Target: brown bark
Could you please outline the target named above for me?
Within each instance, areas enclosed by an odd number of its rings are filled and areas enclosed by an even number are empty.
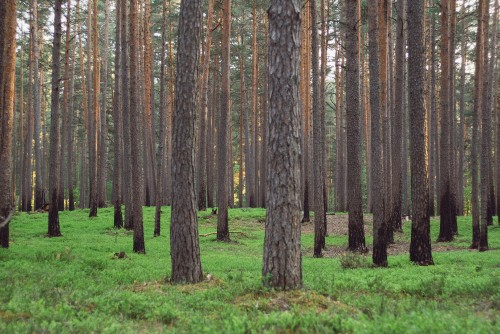
[[[49,187],[50,201],[50,205],[48,217],[48,236],[53,237],[57,237],[61,236],[57,203],[59,183],[60,154],[59,151],[60,138],[59,129],[60,114],[59,109],[59,98],[60,84],[59,80],[60,72],[60,67],[59,63],[60,59],[61,37],[61,14],[62,0],[56,0],[54,7],[54,36],[52,58],[52,77],[51,110],[50,145]]]
[[[231,138],[228,138],[228,124],[230,115],[229,111],[230,103],[230,80],[229,73],[230,51],[231,12],[231,0],[225,0],[224,5],[223,17],[222,44],[222,52],[221,63],[222,69],[221,92],[221,104],[219,117],[217,127],[217,158],[219,162],[217,171],[218,175],[217,182],[217,204],[218,208],[217,223],[217,241],[230,241],[228,222],[228,181],[227,177],[228,171],[227,159],[228,155],[228,142]]]
[[[450,170],[451,166],[451,132],[453,128],[451,120],[451,109],[449,96],[450,92],[450,62],[449,13],[449,2],[454,0],[443,0],[441,3],[441,52],[440,56],[441,64],[441,86],[440,97],[441,117],[440,122],[441,126],[440,147],[440,183],[439,187],[440,209],[440,232],[438,238],[438,242],[445,242],[452,241],[454,237],[453,226],[453,220],[456,216],[451,180],[452,175]]]
[[[16,44],[16,14],[16,0],[6,0],[0,7],[0,130],[0,232],[0,247],[5,248],[9,248],[9,220],[14,209],[12,204],[11,165],[12,143],[13,120],[15,87]]]
[[[210,68],[210,61],[212,38],[212,32],[213,12],[214,2],[213,0],[209,0],[208,7],[208,13],[206,29],[206,49],[203,67],[202,85],[199,128],[199,135],[198,140],[199,144],[198,161],[198,209],[204,211],[207,207],[207,172],[206,165],[207,155],[205,138],[207,133],[208,95],[208,83]]]
[[[366,250],[364,232],[362,204],[361,173],[361,145],[362,141],[361,126],[360,98],[359,83],[359,36],[360,22],[359,4],[358,0],[346,0],[345,4],[346,32],[346,105],[347,127],[347,145],[349,148],[347,158],[347,177],[349,181],[348,194],[348,213],[349,211],[348,224],[349,232],[348,249],[352,251],[359,251],[363,252]]]
[[[141,193],[143,188],[141,181],[141,158],[140,131],[141,117],[139,107],[139,46],[138,0],[130,0],[130,20],[129,24],[130,30],[130,52],[129,56],[130,64],[130,135],[131,178],[130,199],[131,203],[130,218],[133,229],[133,251],[136,253],[145,253],[143,225]]]
[[[408,39],[409,65],[408,75],[409,89],[413,94],[409,94],[410,134],[411,186],[412,208],[412,223],[410,253],[410,261],[420,265],[433,265],[430,236],[430,222],[428,212],[429,187],[428,172],[428,164],[426,148],[426,126],[424,100],[424,53],[422,20],[423,16],[422,0],[412,0],[407,3],[408,34],[412,37]]]
[[[122,203],[122,179],[123,167],[122,162],[123,142],[123,138],[122,134],[123,130],[121,84],[121,26],[121,11],[122,7],[119,0],[116,0],[116,9],[115,44],[116,42],[114,71],[115,77],[113,107],[113,122],[114,140],[113,147],[114,151],[113,174],[113,187],[112,200],[114,208],[114,228],[123,228],[123,218],[121,205]]]
[[[99,127],[99,135],[98,139],[99,143],[99,150],[97,176],[98,181],[97,192],[98,207],[102,208],[106,206],[106,192],[107,170],[107,127],[106,123],[107,115],[107,97],[108,75],[108,57],[109,43],[108,39],[109,31],[109,0],[105,0],[105,18],[104,27],[102,60],[101,73],[101,77],[102,83],[100,87],[101,91],[100,95],[101,101]]]
[[[314,221],[315,225],[314,252],[314,257],[322,257],[322,251],[325,247],[325,239],[326,235],[325,226],[326,217],[324,209],[324,201],[323,180],[324,170],[323,166],[322,145],[322,129],[320,103],[319,62],[319,45],[317,29],[317,7],[316,0],[312,0],[310,3],[311,27],[311,49],[312,71],[312,102],[313,124],[313,147],[314,165],[313,169],[314,181],[314,206],[315,216]]]
[[[459,110],[460,118],[458,136],[458,157],[457,180],[457,215],[464,215],[464,178],[465,150],[465,145],[464,141],[466,128],[465,119],[465,87],[466,65],[467,36],[465,27],[466,23],[462,21],[461,38],[461,56],[460,79],[460,87]],[[464,3],[461,10],[462,18],[465,13],[465,3]]]
[[[372,128],[372,177],[373,209],[374,239],[372,260],[376,266],[387,266],[387,246],[385,238],[386,236],[386,223],[384,219],[384,194],[382,148],[383,146],[381,126],[382,128],[382,110],[380,101],[381,81],[379,75],[382,73],[379,58],[379,44],[382,43],[379,39],[378,6],[378,2],[372,1],[369,4],[369,45],[370,67],[370,102],[372,117],[371,130]]]
[[[41,134],[41,106],[40,97],[41,87],[40,83],[39,62],[38,26],[38,7],[37,0],[34,0],[33,5],[33,25],[32,27],[33,31],[32,35],[33,41],[33,98],[34,120],[34,144],[35,166],[35,185],[34,208],[36,210],[40,209],[43,205],[43,176],[42,169],[43,159],[41,143],[39,139]]]
[[[194,165],[195,149],[196,93],[196,87],[199,45],[199,37],[202,27],[201,0],[188,1],[182,0],[179,17],[179,36],[177,54],[177,64],[174,117],[172,157],[173,161],[173,176],[172,180],[175,191],[172,198],[172,210],[170,232],[170,245],[172,269],[171,280],[175,283],[195,283],[202,280],[203,276],[200,258],[199,238],[197,224]]]
[[[300,66],[300,11],[301,3],[297,0],[288,1],[280,0],[273,0],[268,11],[269,21],[269,111],[269,162],[267,209],[263,267],[262,273],[266,283],[275,288],[286,289],[293,289],[302,287],[302,269],[300,243],[300,163],[301,159],[300,136],[299,80]]]

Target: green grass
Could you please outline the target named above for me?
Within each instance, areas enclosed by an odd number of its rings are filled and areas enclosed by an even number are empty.
[[[500,229],[497,225],[489,228],[490,251],[482,253],[465,249],[470,243],[470,218],[459,218],[459,237],[450,245],[463,250],[434,253],[435,266],[420,267],[410,264],[407,254],[389,257],[389,269],[374,269],[366,265],[371,258],[355,259],[355,269],[343,269],[339,258],[303,258],[304,290],[285,293],[264,288],[261,283],[261,274],[265,211],[261,209],[234,209],[229,212],[231,230],[244,232],[230,235],[235,242],[227,244],[215,242],[215,234],[200,238],[203,271],[211,276],[211,280],[195,285],[175,286],[165,283],[170,273],[169,237],[168,233],[169,209],[165,207],[161,237],[153,238],[154,208],[144,208],[146,255],[132,254],[132,232],[113,229],[113,209],[99,210],[99,218],[89,219],[87,210],[60,213],[62,238],[46,238],[47,214],[17,214],[11,224],[11,249],[0,249],[0,333],[162,333],[332,333],[336,332],[367,333],[498,333],[500,328]],[[207,212],[200,213],[199,226],[200,234],[216,232],[216,219]],[[346,236],[329,236],[326,244],[347,245]],[[312,248],[313,235],[303,235],[303,248]],[[437,239],[438,221],[432,221],[432,239]],[[125,251],[128,257],[116,260],[114,253]],[[405,224],[403,238],[409,238],[409,224]]]

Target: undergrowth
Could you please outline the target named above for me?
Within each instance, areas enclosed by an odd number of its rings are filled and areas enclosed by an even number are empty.
[[[163,207],[162,236],[153,238],[154,208],[144,208],[146,255],[133,254],[132,249],[132,232],[113,229],[113,208],[99,210],[97,218],[89,219],[87,210],[60,213],[62,238],[46,238],[47,214],[17,214],[11,224],[11,248],[0,250],[0,333],[258,333],[498,333],[500,309],[500,228],[493,226],[489,228],[490,251],[482,253],[466,249],[470,242],[470,218],[459,218],[459,236],[451,244],[453,251],[433,253],[435,266],[421,267],[410,264],[408,254],[389,256],[389,268],[372,268],[369,255],[347,254],[337,257],[323,258],[303,257],[303,290],[284,292],[262,287],[261,274],[265,213],[263,209],[234,209],[229,211],[230,230],[243,232],[231,234],[232,243],[215,243],[216,217],[208,210],[199,214],[200,234],[209,234],[200,238],[201,256],[206,280],[201,284],[176,286],[166,283],[170,272],[169,237],[169,207]],[[347,246],[347,236],[327,236],[327,245]],[[303,235],[302,245],[305,249],[313,245],[313,235]],[[438,221],[432,221],[432,241],[436,240],[439,228]],[[410,223],[405,223],[402,238],[409,241]]]

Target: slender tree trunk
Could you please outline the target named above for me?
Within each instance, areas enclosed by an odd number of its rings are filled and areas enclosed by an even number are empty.
[[[372,1],[369,4],[369,43],[370,65],[370,102],[372,117],[372,121],[371,125],[372,131],[372,181],[373,203],[373,222],[374,228],[373,261],[376,266],[387,266],[387,247],[385,239],[386,234],[385,231],[386,223],[384,219],[384,185],[383,181],[382,138],[382,133],[381,129],[382,123],[382,116],[380,98],[381,84],[379,78],[380,73],[379,48],[378,2]]]
[[[268,156],[267,143],[268,133],[267,131],[268,127],[267,122],[268,114],[267,116],[268,108],[268,72],[264,71],[262,78],[262,86],[263,94],[262,92],[261,115],[260,129],[261,135],[261,146],[260,154],[261,152],[260,163],[260,170],[259,205],[262,209],[266,207],[266,198],[267,166]],[[266,45],[265,50],[269,49],[268,48],[268,23],[266,18],[265,23],[265,37]],[[266,52],[264,56],[266,65],[268,62],[268,53]],[[326,225],[326,218],[325,223]]]
[[[358,0],[346,0],[345,4],[346,32],[346,104],[348,153],[347,158],[347,177],[349,181],[348,194],[348,199],[349,203],[348,208],[349,213],[348,222],[349,234],[348,249],[352,251],[358,251],[362,252],[366,251],[364,231],[362,204],[361,165],[362,142],[359,82],[359,32],[360,28],[359,21],[360,16]]]
[[[122,192],[122,180],[123,166],[122,162],[123,142],[123,130],[121,84],[121,47],[122,49],[121,30],[122,26],[121,21],[121,15],[122,5],[120,4],[120,0],[116,0],[116,11],[115,40],[116,42],[114,71],[115,77],[114,88],[113,111],[114,150],[113,175],[113,189],[112,198],[114,209],[114,228],[123,228],[123,220],[121,204],[122,200],[121,196]]]
[[[472,195],[471,199],[472,209],[472,243],[470,248],[474,249],[478,249],[480,245],[480,220],[481,214],[479,206],[479,170],[479,152],[481,152],[480,143],[480,119],[483,101],[481,100],[483,83],[484,39],[484,0],[480,0],[478,5],[476,43],[476,61],[475,66],[474,89],[473,125],[471,151],[471,166],[472,188]]]
[[[450,135],[449,151],[450,153],[450,184],[451,206],[450,208],[451,212],[451,228],[454,235],[458,234],[457,217],[457,192],[456,169],[457,152],[456,151],[456,106],[455,79],[455,52],[456,44],[455,40],[456,22],[456,0],[449,0],[450,10],[449,25],[449,72],[449,95],[450,129],[449,127]]]
[[[106,206],[106,192],[107,170],[107,149],[106,145],[107,139],[107,126],[106,122],[107,108],[107,97],[108,75],[108,63],[109,43],[108,39],[109,31],[109,0],[105,0],[105,13],[103,51],[101,71],[101,78],[102,82],[101,89],[100,127],[99,136],[99,145],[98,176],[98,187],[97,189],[98,207],[102,208]]]
[[[62,126],[60,156],[60,161],[62,166],[68,166],[67,161],[65,161],[65,156],[67,153],[68,139],[68,123],[69,103],[68,101],[69,97],[69,78],[70,66],[69,62],[70,54],[70,39],[71,17],[71,0],[68,0],[67,6],[66,27],[65,55],[64,74],[64,89],[63,96],[62,119]],[[64,201],[65,197],[64,195],[65,189],[65,176],[66,168],[60,168],[60,173],[59,177],[60,179],[57,204],[59,208],[59,211],[64,211],[65,207]]]
[[[228,191],[227,174],[228,168],[227,163],[228,145],[228,123],[230,115],[229,111],[230,103],[230,79],[229,75],[230,49],[231,13],[231,0],[225,0],[224,5],[222,39],[222,57],[221,105],[217,130],[218,161],[217,200],[218,211],[217,220],[217,240],[226,242],[230,240],[228,222]]]
[[[467,36],[465,27],[466,23],[462,21],[461,42],[461,57],[460,80],[460,88],[459,109],[460,117],[458,141],[458,161],[457,182],[458,180],[457,189],[457,215],[464,215],[464,183],[465,145],[464,140],[466,131],[465,124],[465,88],[466,62]],[[465,13],[465,4],[464,2],[461,12],[463,17]]]
[[[167,0],[163,0],[162,11],[162,43],[161,52],[160,75],[160,94],[159,101],[160,99],[159,118],[159,136],[157,156],[157,167],[158,165],[157,173],[156,202],[155,215],[154,236],[160,236],[161,230],[161,206],[164,202],[164,177],[165,173],[164,170],[166,165],[165,154],[165,146],[166,142],[165,137],[166,117],[169,104],[168,97],[166,90],[166,79],[165,75],[166,59],[166,31],[167,9]]]
[[[314,167],[313,171],[314,177],[314,206],[315,216],[314,220],[315,224],[314,253],[314,257],[322,257],[322,251],[325,247],[325,235],[326,237],[325,225],[326,217],[324,209],[323,173],[324,175],[322,152],[322,130],[320,105],[321,101],[319,100],[320,96],[319,59],[319,45],[317,29],[317,7],[316,0],[310,1],[311,27],[311,32],[312,36],[311,43],[312,75],[312,102],[313,124]]]
[[[143,188],[141,182],[141,169],[140,160],[141,154],[140,133],[140,129],[141,118],[139,108],[139,43],[138,0],[130,0],[130,20],[129,24],[130,30],[130,52],[129,56],[130,64],[130,130],[131,183],[130,194],[131,208],[130,212],[131,216],[131,222],[133,229],[133,251],[136,253],[145,253],[143,225],[141,193]]]
[[[269,123],[270,127],[269,150],[269,165],[266,228],[263,267],[262,273],[266,284],[281,289],[293,289],[302,287],[302,269],[300,243],[300,174],[299,170],[301,158],[300,137],[299,87],[301,30],[300,21],[300,1],[273,0],[268,11],[269,21]]]
[[[244,59],[244,32],[243,27],[240,32],[240,52],[239,56],[240,68],[240,126],[239,135],[240,133],[239,147],[240,152],[239,163],[239,190],[238,194],[239,202],[239,207],[242,208],[243,206],[243,177],[244,169],[246,173],[247,163],[244,164],[243,143],[245,135],[243,131],[244,127],[244,120],[247,115],[246,96],[245,86]],[[245,181],[247,181],[249,177],[245,177]],[[244,187],[247,189],[249,187]]]
[[[404,78],[405,72],[405,57],[406,47],[404,29],[406,0],[398,0],[397,6],[396,49],[395,74],[394,87],[395,92],[394,107],[392,111],[391,135],[392,163],[392,219],[391,226],[394,231],[402,232],[402,226],[401,222],[402,212],[402,160],[406,158],[402,156],[402,141],[405,136],[400,134],[403,128],[404,107],[405,82]]]
[[[59,132],[59,121],[60,116],[59,109],[59,94],[60,88],[59,84],[60,70],[60,59],[61,37],[61,14],[62,0],[55,0],[54,11],[54,36],[52,58],[52,82],[51,105],[50,149],[49,183],[50,205],[48,217],[48,236],[53,237],[61,236],[57,203],[59,184],[60,155],[59,150],[60,139]]]
[[[129,41],[127,38],[127,27],[129,27],[129,22],[127,10],[127,1],[122,1],[121,16],[121,77],[122,83],[121,87],[122,103],[123,131],[123,144],[124,148],[123,155],[123,179],[122,183],[123,191],[123,201],[125,205],[125,216],[124,227],[129,230],[134,229],[132,218],[132,197],[131,180],[132,176],[131,167],[131,147],[130,128],[131,124],[130,117],[130,107],[129,74],[128,65],[129,67],[129,55],[128,51],[129,45]]]
[[[40,138],[41,134],[40,129],[41,125],[40,96],[41,87],[40,89],[39,56],[38,33],[38,7],[37,0],[33,0],[33,34],[32,36],[34,40],[33,45],[33,76],[34,80],[33,89],[34,126],[35,168],[35,186],[34,209],[37,210],[41,209],[43,205],[43,192],[42,163],[41,142]]]
[[[210,69],[209,65],[210,61],[212,38],[212,32],[213,12],[214,0],[209,0],[208,7],[208,13],[206,31],[206,49],[203,67],[202,88],[202,93],[200,110],[199,135],[198,140],[199,144],[198,161],[198,209],[205,211],[207,207],[207,171],[206,166],[207,154],[205,141],[207,130],[207,120],[208,82]]]
[[[15,0],[6,0],[4,4],[0,7],[0,106],[0,212],[0,247],[5,248],[9,248],[9,220],[11,216],[13,208],[12,204],[11,167],[12,140],[14,105],[15,85],[16,45],[16,14],[15,16],[17,4]]]
[[[310,206],[311,202],[310,193],[310,156],[310,68],[310,52],[309,43],[310,29],[309,25],[310,19],[310,6],[305,6],[303,15],[304,19],[302,21],[302,62],[301,99],[303,119],[303,145],[302,167],[303,189],[303,211],[304,213],[302,221],[304,223],[310,221]]]
[[[253,208],[257,207],[257,195],[256,190],[258,186],[257,165],[257,136],[256,132],[257,128],[257,103],[258,89],[257,85],[258,75],[258,63],[257,40],[257,27],[256,0],[253,1],[252,18],[252,95],[251,102],[252,108],[251,113],[252,121],[251,123],[253,138],[249,140],[250,146],[249,148],[250,152],[250,163],[247,170],[250,180],[248,192],[248,198],[249,206]]]
[[[489,204],[490,204],[489,197],[490,186],[489,177],[489,172],[491,156],[490,150],[491,132],[491,110],[488,104],[489,82],[490,76],[485,72],[488,68],[488,46],[489,40],[488,36],[489,28],[489,1],[483,1],[483,28],[482,32],[483,36],[483,58],[484,56],[482,71],[480,74],[483,77],[481,91],[481,113],[482,123],[480,127],[481,144],[480,179],[480,201],[481,213],[479,241],[479,251],[484,251],[488,250],[488,227]]]
[[[19,101],[20,99],[19,110],[18,135],[18,142],[19,150],[18,157],[19,163],[17,167],[19,174],[18,183],[19,195],[18,204],[16,204],[18,207],[18,211],[22,211],[21,200],[23,196],[23,188],[25,176],[23,166],[24,168],[24,151],[23,153],[24,145],[24,132],[25,134],[24,125],[24,62],[24,49],[22,43],[20,46],[20,62],[21,66],[19,67],[20,71],[20,94]],[[14,190],[14,196],[16,193]]]
[[[432,145],[433,147],[434,163],[432,167],[434,171],[433,173],[434,177],[431,180],[432,186],[430,191],[432,199],[430,203],[430,215],[440,214],[440,207],[441,199],[439,195],[440,175],[440,140],[438,131],[439,119],[439,115],[437,107],[436,78],[437,69],[436,68],[436,21],[435,16],[433,13],[431,16],[431,87],[430,91],[431,107],[431,114],[433,118],[432,125],[432,133],[434,139]],[[437,206],[435,206],[434,198],[437,198]]]
[[[175,283],[195,283],[201,281],[203,277],[200,255],[199,240],[197,224],[194,165],[195,149],[196,93],[196,87],[199,46],[199,38],[202,27],[201,0],[188,1],[182,0],[179,17],[179,37],[177,55],[177,67],[175,98],[172,159],[174,164],[172,181],[175,191],[172,198],[172,214],[170,230],[170,245],[172,269],[171,280]]]

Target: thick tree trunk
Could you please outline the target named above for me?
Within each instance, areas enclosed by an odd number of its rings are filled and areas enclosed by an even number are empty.
[[[173,136],[173,176],[172,180],[175,191],[172,198],[172,211],[170,231],[170,245],[172,269],[171,280],[175,283],[195,283],[202,280],[203,276],[200,258],[199,240],[197,222],[194,166],[195,146],[196,98],[196,87],[199,46],[199,38],[202,27],[201,0],[188,1],[182,0],[179,17],[179,34],[177,54],[177,70],[176,81]]]
[[[50,145],[49,187],[50,201],[50,205],[48,217],[48,236],[53,237],[61,236],[57,203],[59,184],[60,153],[59,150],[60,139],[59,128],[60,115],[59,108],[59,98],[60,84],[59,80],[60,72],[60,65],[61,31],[61,14],[62,0],[56,0],[54,7],[54,36],[52,58],[52,77],[51,110]]]
[[[358,18],[360,17],[358,0],[346,0],[345,4],[346,32],[346,105],[347,127],[347,145],[349,148],[347,158],[347,177],[349,181],[348,194],[348,210],[349,214],[348,221],[349,236],[348,245],[348,250],[366,252],[362,205],[361,164],[361,145],[362,141],[361,126],[359,79],[359,33],[360,27]]]
[[[422,0],[413,0],[408,2],[408,34],[412,37],[408,39],[409,65],[409,90],[413,93],[409,97],[410,119],[411,192],[412,202],[412,223],[410,251],[410,261],[420,265],[428,265],[433,264],[430,236],[430,224],[428,212],[429,186],[427,153],[426,152],[426,134],[424,98],[424,53],[422,20],[423,12]]]
[[[262,273],[266,283],[275,288],[286,289],[300,288],[302,284],[302,269],[300,243],[300,161],[301,157],[300,138],[299,78],[300,68],[300,13],[301,3],[297,0],[288,1],[282,0],[273,0],[268,11],[269,21],[269,111],[269,164],[266,226],[264,252],[263,269]]]
[[[12,204],[11,165],[12,143],[13,120],[15,87],[16,44],[16,14],[16,0],[7,0],[0,7],[0,131],[0,237],[0,247],[5,248],[9,248],[9,220],[14,209]]]

